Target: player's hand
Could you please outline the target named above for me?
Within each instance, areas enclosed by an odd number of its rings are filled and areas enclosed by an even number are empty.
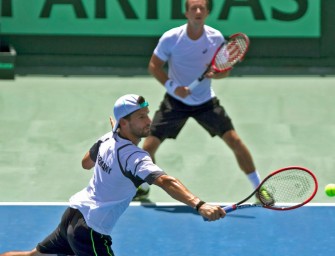
[[[226,215],[226,213],[223,208],[219,207],[221,206],[211,205],[206,203],[200,207],[199,210],[200,215],[207,219],[209,220],[207,221],[214,221],[225,217]]]
[[[230,72],[230,69],[229,71],[221,72],[218,73],[211,69],[212,70],[210,70],[206,73],[205,77],[211,79],[219,79],[224,78],[229,76]]]
[[[112,129],[114,128],[115,124],[115,122],[111,116],[110,115],[109,119]]]
[[[191,92],[188,87],[184,86],[180,86],[176,88],[174,92],[176,95],[182,98],[186,98],[187,96],[191,94]]]
[[[205,77],[209,79],[213,78],[216,74],[217,73],[213,70],[209,70],[205,75]]]

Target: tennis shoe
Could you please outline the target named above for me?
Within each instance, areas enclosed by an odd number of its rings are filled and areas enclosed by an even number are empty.
[[[257,194],[256,195],[256,196],[258,203],[261,203],[267,206],[273,206],[275,203],[275,201],[272,196],[265,188],[261,187]]]
[[[137,188],[137,190],[136,194],[133,198],[133,201],[144,201],[148,199],[149,195],[150,187],[148,186],[144,186],[146,185],[142,186],[142,185]]]

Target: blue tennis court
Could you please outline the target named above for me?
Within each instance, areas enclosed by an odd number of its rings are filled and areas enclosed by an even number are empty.
[[[297,165],[312,169],[319,180],[319,190],[312,202],[317,203],[293,211],[279,212],[261,209],[246,209],[229,214],[224,220],[212,223],[205,222],[191,208],[171,203],[171,198],[162,190],[153,185],[149,200],[157,204],[145,205],[132,204],[117,224],[113,233],[113,249],[117,256],[175,256],[191,255],[274,256],[322,256],[335,254],[335,209],[334,198],[327,197],[322,190],[326,184],[334,182],[334,167],[335,111],[331,111],[334,105],[335,77],[231,77],[226,80],[224,86],[217,81],[214,85],[217,94],[232,115],[237,129],[250,147],[262,177],[273,171],[286,166]],[[82,169],[81,162],[83,155],[97,138],[110,129],[109,118],[112,103],[117,96],[126,92],[147,95],[153,114],[160,102],[162,93],[161,88],[151,77],[55,77],[27,76],[0,83],[0,165],[1,175],[0,198],[0,252],[11,250],[30,250],[56,227],[65,208],[67,199],[85,186],[93,173]],[[238,201],[250,193],[252,188],[239,169],[229,150],[217,139],[212,139],[191,119],[176,141],[166,141],[156,156],[158,163],[167,173],[178,178],[205,201]]]
[[[244,209],[231,213],[223,220],[211,223],[203,221],[201,217],[192,209],[183,205],[167,204],[152,204],[142,205],[133,203],[123,215],[112,233],[113,249],[117,256],[126,256],[130,255],[137,256],[153,256],[216,255],[253,256],[302,255],[306,256],[329,255],[335,253],[335,204],[312,204],[292,211],[280,212],[257,208]],[[0,231],[0,252],[16,249],[21,250],[30,250],[42,239],[55,228],[66,206],[65,204],[38,204],[32,205],[26,204],[1,204],[0,209],[1,226]]]

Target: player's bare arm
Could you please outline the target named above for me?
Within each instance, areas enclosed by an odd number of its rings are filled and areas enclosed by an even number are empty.
[[[111,115],[109,118],[110,124],[112,128],[113,129],[115,125],[115,119],[114,121]]]
[[[195,208],[196,206],[201,200],[190,192],[179,180],[171,176],[166,175],[162,175],[155,180],[154,184],[160,187],[166,191],[171,197],[191,207]],[[198,208],[198,212],[205,218],[211,221],[217,220],[225,216],[225,212],[220,206],[216,206],[205,203]]]
[[[89,170],[94,167],[95,163],[95,161],[93,161],[91,157],[89,152],[87,152],[84,156],[82,160],[82,167],[85,169]],[[110,124],[112,128],[113,129],[115,125],[115,122],[111,116],[110,115],[109,120]]]
[[[164,69],[165,62],[159,58],[154,54],[153,54],[151,58],[149,63],[148,68],[149,73],[155,77],[163,86],[169,78],[167,74]]]
[[[159,58],[154,54],[153,54],[150,60],[148,68],[149,73],[152,74],[164,87],[165,83],[169,80],[169,78],[164,68],[165,62]],[[190,90],[185,86],[179,86],[174,90],[174,94],[175,94],[180,97],[183,98],[187,97],[190,93]]]
[[[94,167],[95,163],[91,158],[89,152],[87,152],[84,156],[82,160],[82,167],[85,169],[89,170]]]

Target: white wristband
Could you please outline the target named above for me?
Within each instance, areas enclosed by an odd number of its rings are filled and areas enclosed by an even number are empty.
[[[178,84],[177,84],[172,80],[170,79],[166,81],[164,85],[168,93],[173,94],[174,94],[175,91],[178,86],[179,88]]]

